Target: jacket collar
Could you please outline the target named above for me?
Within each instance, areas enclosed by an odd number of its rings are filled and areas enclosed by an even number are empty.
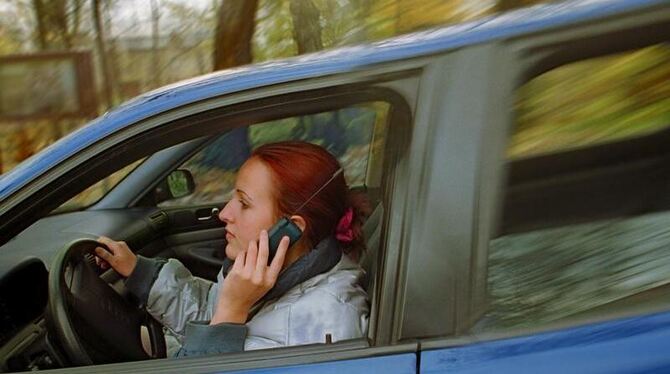
[[[333,268],[341,259],[342,254],[337,241],[334,237],[330,236],[318,243],[316,247],[287,267],[280,275],[274,287],[263,297],[263,301],[271,300],[279,297],[295,286],[315,276],[326,272]]]
[[[333,236],[329,236],[318,243],[316,247],[294,262],[281,272],[275,285],[257,304],[262,304],[267,301],[280,297],[293,287],[315,276],[326,272],[330,270],[339,262],[342,257],[342,252],[337,241]],[[226,276],[234,261],[226,259],[223,268],[223,274]]]

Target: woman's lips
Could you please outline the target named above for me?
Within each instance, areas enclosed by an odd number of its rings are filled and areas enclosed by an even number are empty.
[[[235,239],[235,235],[228,231],[226,231],[226,236],[225,234],[226,240],[228,240],[229,241],[233,239],[234,237]]]

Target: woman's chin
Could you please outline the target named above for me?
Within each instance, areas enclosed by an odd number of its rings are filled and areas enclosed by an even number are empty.
[[[233,244],[228,243],[225,248],[225,253],[227,258],[234,261],[239,253],[240,253],[240,250],[232,245]]]

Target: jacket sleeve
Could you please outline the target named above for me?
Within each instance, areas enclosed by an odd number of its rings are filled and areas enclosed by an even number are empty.
[[[176,260],[170,259],[163,265],[151,287],[147,297],[146,308],[149,313],[166,327],[173,332],[179,342],[183,343],[187,322],[197,320],[211,320],[218,295],[218,285],[222,282],[223,276],[219,272],[217,283],[212,282],[192,275],[183,264]]]
[[[213,325],[209,325],[209,321],[191,321],[187,323],[184,344],[175,356],[180,357],[237,352],[243,351],[247,332],[247,328],[244,324],[224,323]]]
[[[140,308],[146,305],[150,290],[162,267],[168,261],[166,260],[158,258],[148,258],[138,255],[135,267],[130,275],[125,281],[125,285],[129,292],[138,300]]]

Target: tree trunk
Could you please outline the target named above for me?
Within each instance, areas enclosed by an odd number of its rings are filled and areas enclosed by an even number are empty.
[[[252,49],[251,44],[255,26],[255,18],[258,0],[222,0],[217,13],[217,24],[215,38],[213,69],[218,70],[248,64],[252,62]]]
[[[496,12],[503,12],[515,9],[529,6],[535,4],[541,3],[546,1],[540,0],[498,0],[494,8]]]
[[[102,24],[100,4],[99,0],[92,0],[92,9],[95,33],[96,49],[97,47],[101,66],[103,78],[103,93],[105,102],[107,109],[111,108],[113,105],[113,96],[111,83],[112,77],[108,59],[103,26]]]
[[[151,9],[152,31],[152,67],[153,65],[152,74],[152,88],[158,87],[161,83],[161,74],[162,68],[160,62],[159,48],[160,38],[159,31],[160,13],[158,4],[155,2],[158,0],[151,0]]]
[[[62,47],[69,51],[72,47],[72,43],[71,36],[69,31],[68,22],[68,18],[67,14],[66,7],[67,0],[51,0],[50,4],[53,8],[53,23],[58,33],[58,38]]]
[[[213,62],[213,70],[218,70],[252,63],[252,39],[256,23],[255,19],[258,0],[221,0],[217,15]],[[248,127],[240,127],[227,134],[222,149],[229,149],[230,153],[222,167],[229,169],[236,169],[251,156],[251,148]]]
[[[41,50],[63,49],[68,50],[72,48],[72,36],[69,25],[67,7],[67,0],[33,0],[32,2],[35,13],[37,24],[37,44]]]
[[[48,39],[47,30],[48,26],[46,23],[46,10],[44,5],[41,0],[33,0],[33,7],[35,14],[37,25],[37,33],[36,37],[38,46],[40,50],[46,50],[48,47]]]
[[[322,50],[323,46],[321,36],[320,13],[318,9],[311,0],[290,0],[290,8],[293,24],[293,33],[298,49],[298,54],[304,54]]]

